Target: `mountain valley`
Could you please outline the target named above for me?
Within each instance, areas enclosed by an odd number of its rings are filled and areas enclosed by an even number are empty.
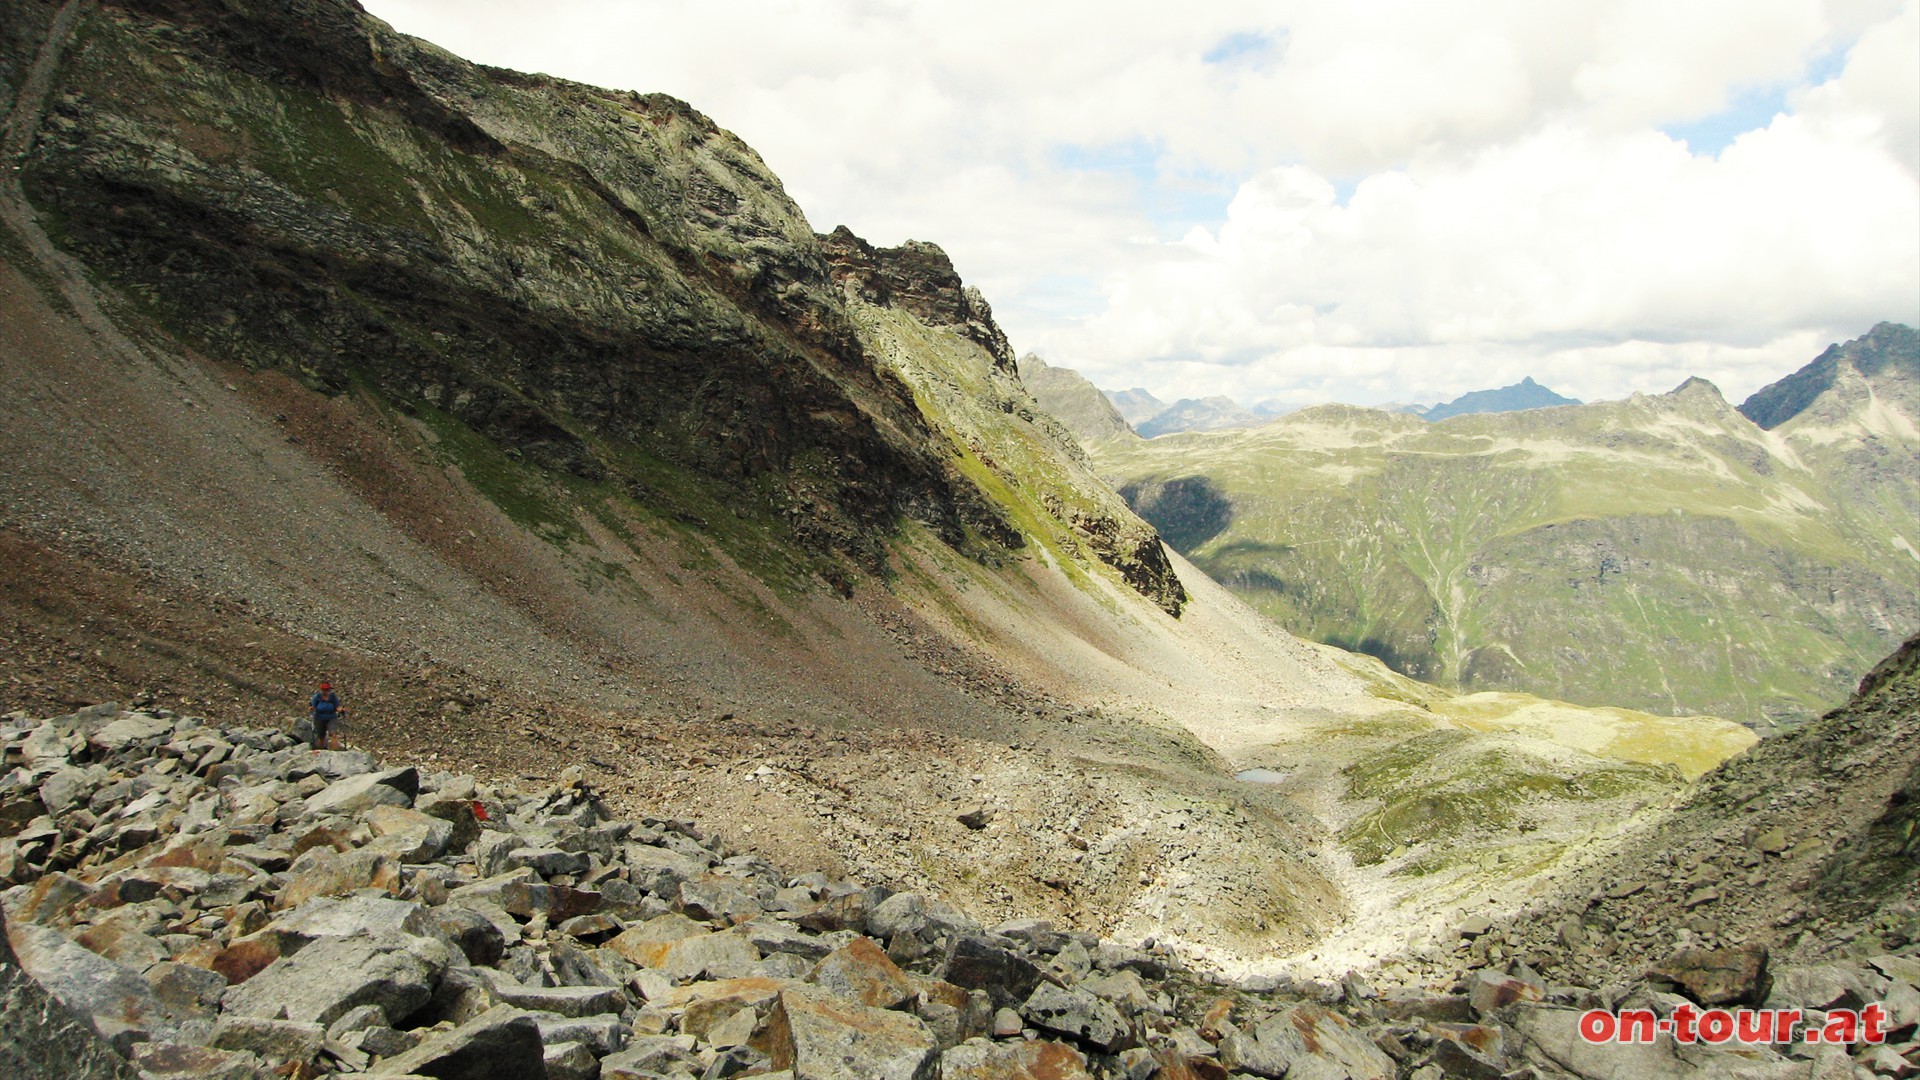
[[[1885,325],[1734,410],[1703,382],[1661,396],[1444,421],[1328,405],[1239,430],[1137,437],[1122,410],[1071,372],[1023,360],[939,246],[816,230],[754,151],[687,103],[471,64],[336,0],[238,6],[203,0],[20,0],[0,32],[0,274],[0,706],[8,716],[0,859],[10,931],[32,896],[108,869],[52,783],[181,790],[170,830],[234,794],[243,771],[165,748],[198,732],[276,756],[277,783],[314,785],[287,733],[320,678],[343,687],[349,744],[435,779],[410,800],[469,786],[543,836],[593,792],[594,820],[681,821],[721,876],[734,858],[770,890],[814,874],[949,903],[982,926],[1035,918],[1151,953],[1164,979],[1360,1008],[1372,986],[1441,997],[1521,963],[1572,984],[1557,1013],[1680,944],[1766,941],[1797,958],[1835,958],[1847,939],[1904,952],[1911,883],[1911,651],[1876,676],[1853,709],[1764,742],[1750,729],[1800,723],[1835,705],[1920,622],[1920,560],[1897,523],[1915,516],[1912,330]],[[1830,914],[1771,924],[1728,888],[1728,915],[1667,894],[1673,853],[1666,829],[1741,836],[1827,789],[1792,768],[1842,746],[1845,796],[1758,896],[1833,897]],[[1560,950],[1535,925],[1564,923],[1606,879],[1640,881],[1687,915],[1621,934],[1607,952]],[[1100,1077],[1229,1076],[1219,1051],[1179,1044],[1168,1025],[1147,1059],[1074,1042]],[[423,904],[422,876],[478,874],[480,855],[452,852],[392,883]],[[243,844],[311,825],[287,786]],[[1425,1027],[1413,1053],[1370,1075],[1439,1076]],[[550,962],[560,919],[506,914]],[[167,734],[109,752],[99,730],[116,720]],[[655,896],[607,919],[685,917],[685,901]],[[285,901],[291,867],[253,879],[257,903]],[[1585,1076],[1514,1047],[1499,1066]],[[600,886],[545,868],[540,889]],[[349,821],[328,848],[373,843]],[[952,956],[896,957],[952,973]]]
[[[1138,439],[1097,426],[1081,429],[1099,468],[1171,543],[1219,581],[1297,634],[1374,654],[1405,674],[1465,690],[1522,690],[1562,700],[1734,718],[1762,729],[1800,722],[1834,705],[1872,664],[1920,625],[1920,562],[1909,539],[1920,525],[1920,440],[1912,418],[1920,413],[1920,342],[1912,329],[1886,323],[1748,400],[1760,426],[1703,381],[1622,401],[1453,418],[1442,423],[1340,405],[1307,409],[1251,431]]]

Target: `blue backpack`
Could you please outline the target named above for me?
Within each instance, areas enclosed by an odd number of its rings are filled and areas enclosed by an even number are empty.
[[[331,721],[335,716],[339,707],[339,701],[337,695],[331,691],[324,691],[313,694],[311,706],[316,718],[322,721]]]

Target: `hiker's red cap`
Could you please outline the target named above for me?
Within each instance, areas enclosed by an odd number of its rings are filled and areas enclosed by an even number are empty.
[[[324,690],[330,690],[332,685],[328,682],[323,682],[319,684],[319,689]]]

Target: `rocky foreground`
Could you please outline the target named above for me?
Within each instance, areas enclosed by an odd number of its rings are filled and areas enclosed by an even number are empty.
[[[1357,974],[1336,985],[1224,981],[1159,953],[1023,920],[984,928],[941,900],[810,875],[789,880],[760,858],[731,854],[683,820],[616,821],[578,778],[530,795],[381,763],[362,751],[311,751],[283,731],[218,729],[194,718],[102,706],[47,720],[12,714],[0,726],[8,772],[0,781],[0,868],[5,934],[0,936],[0,1074],[17,1078],[421,1076],[455,1080],[705,1078],[1036,1080],[1260,1077],[1299,1080],[1471,1077],[1909,1077],[1920,1057],[1920,942],[1891,955],[1768,972],[1763,948],[1696,949],[1667,960],[1655,980],[1606,987],[1548,986],[1524,965],[1481,967],[1446,985],[1377,993]],[[1829,1009],[1883,1001],[1893,1030],[1882,1046],[1756,1048],[1586,1046],[1576,1032],[1585,1008],[1646,1007],[1666,1016],[1687,1003]],[[1473,926],[1479,958],[1496,938]]]

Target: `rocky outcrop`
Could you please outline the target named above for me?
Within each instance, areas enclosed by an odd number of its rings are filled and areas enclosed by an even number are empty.
[[[843,226],[818,237],[827,256],[834,281],[869,303],[906,310],[931,327],[953,327],[989,351],[997,370],[1013,373],[1017,366],[1008,340],[994,321],[990,307],[977,289],[964,285],[945,252],[937,244],[910,240],[895,248],[876,248]]]
[[[1126,585],[1177,617],[1187,597],[1155,530],[1127,509],[1091,471],[1085,451],[1068,429],[1038,406],[1022,380],[1009,345],[977,292],[963,287],[943,251],[933,245],[913,241],[894,249],[877,249],[843,227],[820,237],[865,346],[912,388],[917,399],[928,403],[932,426],[960,455],[964,468],[990,472],[982,486],[999,494],[1007,518],[986,525],[1004,531],[1002,542],[1013,548],[1038,539],[1040,545],[1077,561],[1089,555],[1112,568]],[[901,316],[922,330],[902,333]]]

